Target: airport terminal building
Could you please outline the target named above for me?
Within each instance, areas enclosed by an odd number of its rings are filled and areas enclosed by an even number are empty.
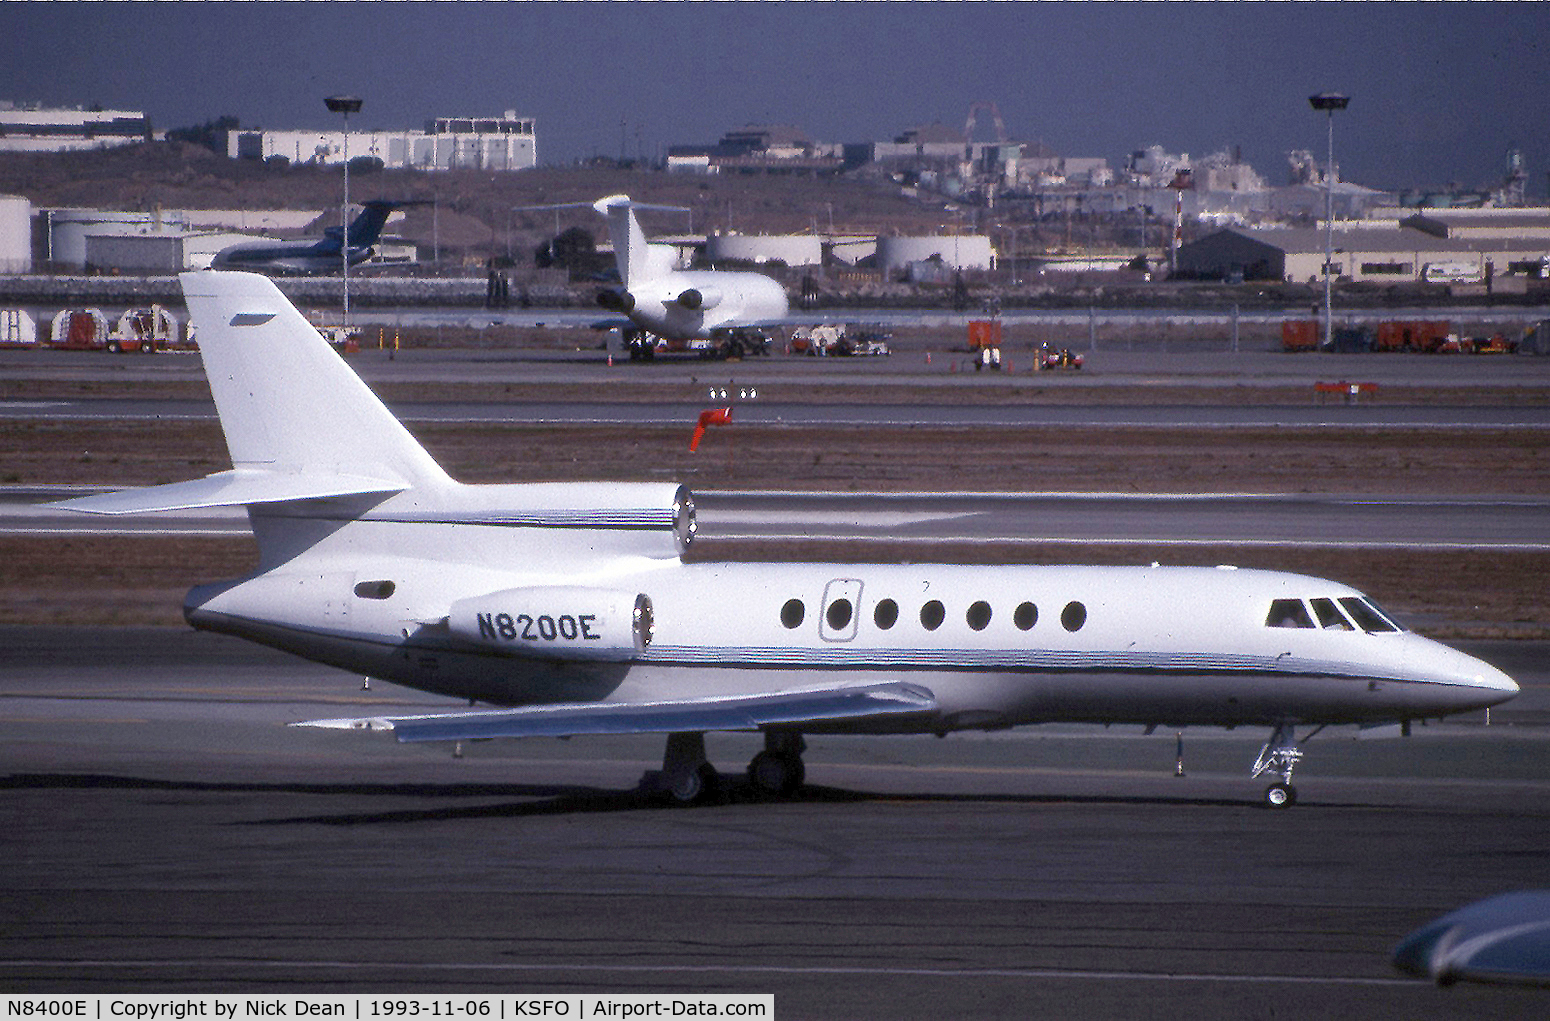
[[[470,169],[489,170],[523,170],[537,166],[535,121],[509,110],[499,117],[439,117],[428,122],[424,131],[351,131],[348,135],[348,158],[376,157],[388,168],[430,170]],[[227,155],[232,158],[259,160],[281,159],[294,164],[338,164],[345,158],[347,136],[344,131],[274,130],[234,130],[227,134]]]

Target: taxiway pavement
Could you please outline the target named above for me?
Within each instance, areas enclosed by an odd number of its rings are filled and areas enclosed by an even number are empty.
[[[966,493],[946,494],[880,494],[732,491],[696,492],[700,535],[705,539],[801,539],[972,544],[988,542],[1079,545],[1220,546],[1539,552],[1550,550],[1550,500],[1531,498],[1374,497],[1264,494],[1176,496],[1149,494]],[[197,536],[245,535],[250,531],[242,508],[215,508],[184,512],[112,516],[76,514],[47,505],[100,488],[0,486],[0,535],[133,534]]]
[[[1392,972],[1387,957],[1395,941],[1433,916],[1490,893],[1542,884],[1550,854],[1550,784],[1544,730],[1514,723],[1509,702],[1486,728],[1478,719],[1419,729],[1410,740],[1355,741],[1328,731],[1309,746],[1295,810],[1263,810],[1247,770],[1263,734],[1186,731],[1185,777],[1174,776],[1176,735],[1069,727],[935,738],[812,738],[807,793],[790,801],[760,801],[734,778],[755,739],[713,734],[710,755],[734,779],[722,803],[691,809],[663,809],[633,787],[660,759],[659,739],[617,738],[484,743],[463,749],[396,745],[387,735],[296,730],[285,722],[435,704],[436,698],[374,683],[220,636],[177,630],[0,627],[0,985],[8,991],[771,991],[780,1018],[1032,1017],[1531,1017],[1543,1010],[1543,992],[1493,988],[1438,989]],[[1483,643],[1469,649],[1515,670],[1538,698],[1550,688],[1544,644]]]

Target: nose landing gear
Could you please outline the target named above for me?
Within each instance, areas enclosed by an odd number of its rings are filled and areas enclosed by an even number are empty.
[[[1297,792],[1291,781],[1296,764],[1304,754],[1295,739],[1294,728],[1292,724],[1282,724],[1277,726],[1258,756],[1251,775],[1255,778],[1267,772],[1281,775],[1281,780],[1270,785],[1264,794],[1266,807],[1279,809],[1289,807],[1296,802]]]

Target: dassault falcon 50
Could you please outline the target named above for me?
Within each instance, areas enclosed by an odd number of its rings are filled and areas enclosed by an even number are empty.
[[[617,733],[666,734],[661,784],[674,798],[692,802],[716,787],[717,775],[705,756],[706,731],[763,732],[764,748],[747,767],[754,786],[788,793],[804,783],[804,735],[825,732],[934,734],[1059,721],[1169,726],[1256,726],[1271,731],[1253,773],[1274,775],[1265,802],[1278,808],[1296,800],[1291,779],[1311,727],[1408,723],[1495,705],[1517,693],[1515,682],[1490,665],[1406,630],[1364,594],[1338,582],[1288,573],[1230,568],[685,562],[697,526],[691,494],[676,484],[563,483],[470,485],[451,479],[266,277],[209,271],[181,277],[234,468],[202,479],[77,499],[63,506],[108,514],[222,506],[246,506],[261,560],[250,577],[192,588],[184,612],[193,627],[231,634],[375,678],[485,704],[465,711],[315,722],[323,726],[390,731],[405,742]]]

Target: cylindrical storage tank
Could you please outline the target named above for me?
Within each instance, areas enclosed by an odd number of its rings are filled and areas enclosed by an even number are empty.
[[[151,213],[125,212],[108,212],[85,209],[54,209],[45,212],[49,222],[47,258],[52,262],[78,268],[83,267],[87,261],[86,240],[87,234],[135,234],[151,232],[155,225],[155,219]]]
[[[877,243],[877,263],[886,272],[894,272],[914,263],[939,258],[942,263],[955,269],[974,270],[989,270],[994,266],[990,238],[980,235],[934,235],[907,237],[879,237]]]
[[[15,274],[28,273],[32,270],[31,247],[31,223],[32,206],[27,197],[0,195],[0,273]]]
[[[716,234],[707,237],[706,248],[707,257],[712,263],[735,262],[758,264],[777,262],[790,266],[820,265],[822,261],[822,240],[815,235],[766,235]]]

